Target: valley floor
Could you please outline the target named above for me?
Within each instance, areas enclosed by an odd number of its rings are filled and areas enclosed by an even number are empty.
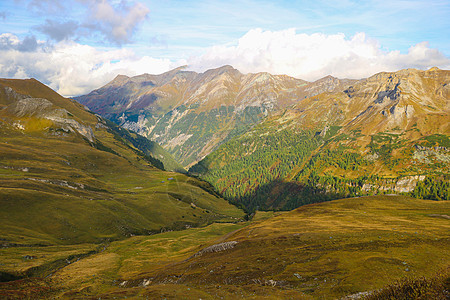
[[[9,245],[0,249],[2,276],[22,272],[29,274],[29,278],[0,283],[0,298],[100,298],[104,299],[125,298],[174,299],[233,299],[238,298],[253,299],[334,299],[362,292],[377,290],[401,278],[410,277],[432,276],[448,268],[450,260],[450,202],[422,200],[399,196],[373,196],[345,199],[304,206],[290,212],[276,213],[259,211],[251,222],[231,223],[215,223],[205,227],[163,233],[147,236],[136,236],[106,244],[83,244],[60,246],[33,246]]]

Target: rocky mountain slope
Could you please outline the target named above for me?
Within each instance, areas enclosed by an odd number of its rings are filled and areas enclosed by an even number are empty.
[[[449,199],[450,133],[450,71],[434,68],[427,71],[409,69],[396,72],[377,74],[369,78],[354,82],[350,85],[300,100],[282,112],[268,118],[247,132],[230,140],[190,169],[214,185],[216,189],[231,199],[243,203],[249,207],[292,209],[302,204],[346,196],[386,192],[396,193],[409,192],[418,197],[437,199]]]
[[[25,132],[32,132],[49,131],[54,135],[59,135],[76,134],[82,137],[92,144],[96,144],[93,129],[95,127],[103,127],[114,132],[132,144],[146,155],[159,167],[171,171],[185,172],[183,167],[175,161],[171,155],[155,142],[146,139],[136,134],[123,129],[111,122],[89,112],[77,102],[70,99],[65,99],[52,90],[33,79],[20,81],[7,79],[0,79],[0,114],[3,118],[3,123],[5,130],[10,129],[19,129]],[[30,96],[30,93],[37,96]]]
[[[167,154],[159,146],[86,110],[76,101],[64,98],[34,79],[24,80],[0,79],[0,191],[1,219],[0,242],[2,247],[14,250],[18,247],[89,243],[96,243],[124,238],[136,234],[147,234],[169,229],[178,229],[211,223],[216,220],[236,220],[243,216],[243,212],[211,192],[208,184],[178,173],[164,171],[161,161],[156,159]],[[153,157],[155,151],[161,151],[157,157]]]
[[[87,95],[74,98],[79,102],[87,106],[93,111],[127,128],[135,131],[157,142],[170,152],[184,166],[189,166],[199,161],[225,141],[246,131],[267,116],[280,111],[302,99],[327,91],[347,86],[354,81],[337,79],[330,76],[312,83],[282,75],[272,75],[267,73],[243,74],[228,65],[199,74],[179,68],[160,75],[145,74],[133,77],[119,75],[111,82]]]

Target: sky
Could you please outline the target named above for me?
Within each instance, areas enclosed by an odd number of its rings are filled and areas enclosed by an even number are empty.
[[[330,75],[341,78],[365,78],[382,71],[394,71],[406,68],[427,69],[434,66],[450,70],[450,0],[374,0],[364,1],[342,0],[291,1],[241,0],[140,0],[0,0],[0,77],[13,78],[35,78],[65,96],[75,96],[88,93],[110,81],[119,74],[131,76],[147,73],[159,74],[180,66],[199,72],[225,65],[231,65],[243,73],[268,72],[274,74],[284,74],[311,81]]]

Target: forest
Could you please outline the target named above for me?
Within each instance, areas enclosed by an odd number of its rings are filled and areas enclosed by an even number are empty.
[[[251,131],[222,145],[215,151],[190,169],[190,173],[197,175],[209,183],[229,201],[244,206],[248,211],[263,210],[290,210],[306,204],[342,198],[369,195],[397,193],[394,187],[401,176],[385,177],[374,174],[370,175],[373,162],[362,155],[354,149],[338,142],[352,136],[335,135],[339,128],[333,128],[324,136],[312,130],[275,130],[270,127],[256,127]],[[367,148],[378,156],[380,161],[389,169],[393,169],[402,162],[408,161],[407,156],[401,159],[392,157],[392,151],[404,145],[399,136],[390,134],[378,134],[373,136]],[[449,179],[447,175],[429,172],[424,180],[419,182],[414,190],[406,194],[417,198],[439,200],[449,200]],[[427,142],[436,138],[423,139]],[[334,142],[335,147],[328,147]]]

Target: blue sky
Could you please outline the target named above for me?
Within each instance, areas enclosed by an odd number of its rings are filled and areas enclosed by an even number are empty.
[[[160,73],[181,65],[188,65],[192,70],[200,71],[223,64],[231,64],[243,72],[265,71],[286,74],[308,80],[314,80],[329,74],[339,77],[362,78],[379,71],[393,71],[406,67],[425,68],[436,65],[442,68],[449,68],[450,42],[450,1],[349,1],[256,1],[250,0],[204,1],[143,0],[139,1],[113,0],[13,0],[0,2],[0,77],[35,77],[65,95],[73,95],[87,92],[104,84],[118,74]]]

